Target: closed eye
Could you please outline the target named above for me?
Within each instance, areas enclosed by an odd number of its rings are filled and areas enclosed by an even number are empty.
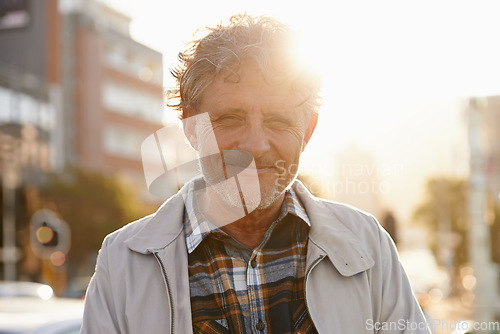
[[[224,115],[219,117],[212,121],[215,123],[217,123],[223,126],[236,126],[240,125],[244,122],[244,118],[238,115],[231,114],[227,115]]]
[[[267,126],[271,127],[271,128],[279,130],[288,128],[290,125],[290,121],[286,119],[282,118],[273,118],[266,120],[266,122]]]

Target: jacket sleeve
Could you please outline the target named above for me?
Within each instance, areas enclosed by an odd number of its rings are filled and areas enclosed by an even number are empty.
[[[85,303],[82,327],[80,333],[84,334],[105,333],[120,333],[118,326],[115,307],[111,288],[112,284],[108,270],[107,247],[107,238],[106,238],[98,255],[95,272],[89,284],[85,297]]]
[[[377,333],[431,334],[426,320],[414,295],[406,274],[399,260],[399,257],[394,243],[386,231],[380,228],[380,251],[382,267],[382,297],[380,303],[380,319]]]

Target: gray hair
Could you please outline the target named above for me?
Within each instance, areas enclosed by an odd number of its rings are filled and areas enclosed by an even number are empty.
[[[213,28],[207,28],[208,32],[205,36],[190,43],[184,53],[178,53],[179,65],[170,71],[177,83],[176,88],[168,93],[167,99],[167,105],[180,111],[180,119],[184,118],[183,110],[189,108],[197,110],[203,93],[221,70],[226,70],[238,81],[238,70],[243,61],[253,61],[261,71],[266,81],[270,84],[291,83],[293,90],[304,98],[302,103],[307,113],[318,112],[320,104],[320,79],[319,74],[298,65],[293,50],[293,34],[288,26],[270,17],[263,16],[254,18],[246,14],[239,14],[231,17],[227,26],[220,24]]]

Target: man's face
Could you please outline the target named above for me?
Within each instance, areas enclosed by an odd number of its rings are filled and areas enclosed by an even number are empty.
[[[259,70],[246,64],[240,68],[238,81],[227,72],[222,71],[204,93],[201,100],[198,113],[207,113],[210,121],[196,123],[197,149],[202,157],[214,152],[215,142],[208,140],[214,133],[218,150],[222,153],[227,150],[247,152],[253,157],[255,164],[250,166],[252,174],[259,177],[245,176],[245,172],[238,174],[239,182],[254,182],[240,187],[240,189],[249,189],[253,187],[260,187],[259,203],[251,203],[250,206],[259,209],[266,208],[279,198],[282,198],[284,191],[296,177],[300,156],[316,125],[317,115],[307,115],[302,104],[304,98],[293,92],[289,84],[268,84]],[[224,163],[201,159],[202,171],[208,184],[215,184],[243,169],[247,164],[243,155],[240,160],[233,155],[233,159],[224,158]],[[239,192],[227,193],[226,189],[214,188],[230,205],[237,206],[242,201]]]

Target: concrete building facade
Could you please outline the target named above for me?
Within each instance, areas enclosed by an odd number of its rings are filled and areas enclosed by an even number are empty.
[[[144,185],[144,179],[140,154],[141,143],[147,136],[162,127],[163,108],[162,103],[163,90],[162,81],[162,54],[133,40],[128,33],[130,18],[96,1],[88,1],[66,12],[62,19],[63,108],[65,110],[64,129],[66,139],[65,152],[67,163],[83,168],[109,172],[119,171],[128,178]]]

